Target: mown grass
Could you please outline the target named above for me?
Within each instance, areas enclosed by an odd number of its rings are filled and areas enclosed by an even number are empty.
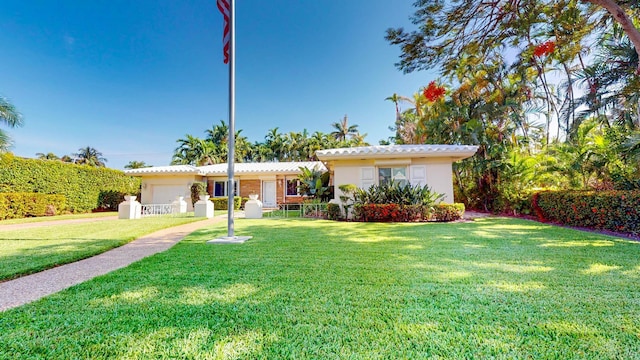
[[[356,359],[435,358],[640,359],[640,243],[514,219],[481,219],[472,223],[384,224],[335,222],[300,219],[237,220],[236,233],[255,237],[243,245],[208,245],[204,242],[225,232],[224,223],[196,232],[170,250],[29,305],[0,313],[0,358],[118,358],[257,359],[289,358]]]
[[[199,220],[192,217],[150,217],[136,220],[103,220],[94,222],[73,224],[57,224],[33,228],[8,230],[4,230],[0,226],[0,281],[10,279],[86,258],[125,244],[139,237],[165,228]]]
[[[2,225],[16,224],[33,223],[49,221],[64,220],[95,218],[114,216],[118,216],[118,212],[96,212],[98,213],[93,213],[71,214],[51,216],[35,217],[22,218],[18,219],[14,219],[0,220],[0,230]]]

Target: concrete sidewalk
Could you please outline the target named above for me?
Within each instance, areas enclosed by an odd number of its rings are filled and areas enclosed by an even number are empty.
[[[12,280],[0,283],[0,311],[2,311],[28,303],[93,278],[127,266],[132,263],[146,257],[168,249],[187,235],[199,229],[222,221],[226,221],[226,217],[215,217],[213,218],[161,230],[137,239],[127,244],[96,256]],[[59,224],[67,220],[61,220],[54,223]]]

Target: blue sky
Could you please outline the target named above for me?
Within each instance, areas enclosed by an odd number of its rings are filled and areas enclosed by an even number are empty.
[[[15,142],[12,152],[19,156],[34,157],[37,152],[52,152],[60,156],[76,152],[80,147],[93,146],[108,159],[107,166],[120,169],[132,159],[158,166],[169,164],[177,140],[187,134],[204,137],[206,129],[228,118],[228,67],[222,63],[222,17],[217,10],[215,0],[172,1],[164,0],[109,1],[45,0],[4,0],[0,16],[0,94],[8,98],[24,116],[25,124],[22,128],[6,129]],[[435,77],[435,72],[422,72],[405,75],[394,67],[401,50],[383,40],[388,27],[410,26],[409,17],[413,12],[412,0],[399,1],[365,0],[238,0],[236,4],[236,126],[251,141],[263,141],[268,130],[277,126],[283,132],[308,130],[330,132],[332,124],[348,113],[350,124],[356,124],[372,145],[392,135],[388,128],[395,119],[394,105],[384,99],[394,93],[410,96]]]

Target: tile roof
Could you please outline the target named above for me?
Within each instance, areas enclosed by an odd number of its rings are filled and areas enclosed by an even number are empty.
[[[136,176],[147,174],[191,174],[198,175],[200,172],[198,168],[194,166],[190,165],[173,165],[169,166],[159,166],[143,168],[133,169],[124,170],[125,174]]]
[[[321,171],[326,171],[326,169],[322,162],[317,161],[313,162],[274,162],[252,163],[234,163],[234,174],[261,173],[276,173],[299,172],[299,167],[306,167],[312,169],[317,166]],[[210,165],[199,167],[200,171],[205,175],[226,174],[228,166],[227,164],[217,164],[213,165]]]
[[[127,170],[123,171],[128,175],[137,176],[155,174],[190,174],[202,176],[213,175],[227,175],[228,164],[223,163],[198,167],[190,165],[182,165],[162,166]],[[317,167],[322,171],[327,171],[322,162],[317,161],[313,162],[276,162],[254,163],[234,163],[234,174],[265,173],[298,173],[300,167],[306,167],[312,169]]]
[[[477,150],[479,146],[471,145],[381,145],[375,146],[344,148],[320,150],[316,151],[316,156],[322,161],[347,158],[377,158],[382,157],[387,158],[392,157],[396,158],[419,157],[452,157],[460,159],[472,156]]]

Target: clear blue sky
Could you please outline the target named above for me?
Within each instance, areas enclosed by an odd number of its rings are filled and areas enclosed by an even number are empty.
[[[187,134],[204,137],[204,131],[228,117],[228,67],[222,63],[222,19],[214,0],[171,1],[167,0],[86,0],[3,0],[0,19],[0,94],[8,98],[24,116],[25,124],[22,128],[5,129],[16,142],[12,150],[18,156],[34,157],[37,152],[52,152],[60,156],[76,152],[80,147],[93,146],[108,159],[107,166],[120,169],[132,159],[158,166],[169,164],[177,139]],[[388,27],[410,26],[409,17],[413,12],[412,0],[397,1],[379,0],[238,0],[236,4],[236,100],[236,126],[251,142],[263,141],[268,129],[279,127],[281,132],[309,130],[331,132],[330,124],[348,114],[350,124],[357,124],[371,145],[392,135],[388,128],[395,119],[394,105],[384,99],[394,93],[409,96],[436,77],[432,71],[405,75],[394,67],[401,50],[383,40]]]

